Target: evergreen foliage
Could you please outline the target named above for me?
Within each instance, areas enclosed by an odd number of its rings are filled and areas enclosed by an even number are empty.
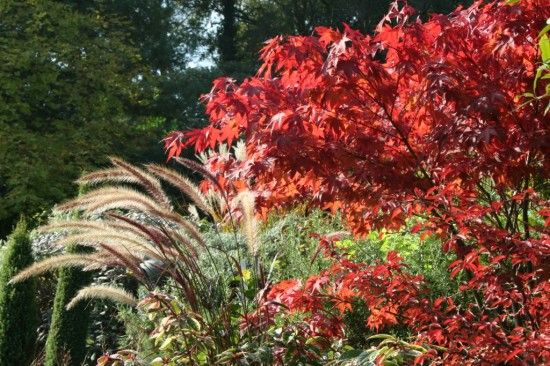
[[[81,302],[69,310],[66,309],[66,306],[81,288],[91,282],[91,274],[83,271],[78,268],[71,268],[67,267],[59,270],[59,278],[54,303],[51,325],[46,344],[45,366],[60,366],[66,363],[73,365],[80,365],[86,356],[86,340],[88,333],[90,314],[86,302]],[[75,246],[68,251],[74,253],[83,252],[82,248]]]
[[[0,135],[0,238],[8,233],[20,214],[26,214],[29,220],[58,202],[76,193],[72,182],[82,171],[105,164],[107,155],[115,153],[134,160],[152,146],[160,152],[156,144],[160,136],[150,137],[146,116],[140,119],[133,117],[133,106],[144,104],[153,97],[134,82],[139,75],[148,75],[137,48],[132,45],[127,35],[119,30],[121,21],[114,17],[107,18],[99,12],[91,13],[83,11],[72,2],[66,4],[58,1],[25,1],[5,0],[0,6]],[[132,148],[118,149],[120,141],[131,141]]]
[[[4,254],[0,274],[0,366],[29,365],[33,359],[37,334],[36,329],[38,325],[38,312],[35,298],[36,294],[36,284],[34,278],[21,283],[13,284],[8,283],[13,275],[33,262],[33,257],[31,243],[28,235],[26,222],[22,219],[17,225],[8,241],[6,250]]]

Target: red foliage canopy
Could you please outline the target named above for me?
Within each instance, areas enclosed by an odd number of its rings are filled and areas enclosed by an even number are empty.
[[[447,364],[465,364],[460,360],[478,360],[483,364],[532,362],[537,357],[550,357],[549,237],[550,209],[548,204],[549,146],[549,118],[543,114],[544,102],[535,100],[527,104],[518,95],[531,88],[540,55],[536,36],[550,16],[549,0],[524,0],[516,4],[477,2],[467,9],[459,9],[447,16],[435,15],[425,23],[413,19],[413,9],[394,4],[373,35],[364,35],[345,26],[343,32],[319,27],[316,36],[277,37],[267,42],[260,55],[263,63],[256,76],[237,84],[227,77],[216,80],[211,92],[204,97],[211,123],[203,129],[169,134],[165,141],[171,155],[178,155],[183,147],[193,144],[198,151],[244,137],[248,157],[243,161],[230,156],[213,156],[208,166],[229,190],[247,186],[257,192],[259,209],[282,207],[305,201],[329,210],[340,210],[355,233],[360,235],[379,228],[396,229],[412,216],[425,219],[412,230],[438,234],[444,241],[446,250],[455,250],[459,259],[451,267],[453,276],[463,270],[469,277],[462,289],[476,292],[481,300],[464,311],[453,310],[438,317],[432,328],[444,329],[448,336],[429,336],[433,342],[449,348],[443,358]]]

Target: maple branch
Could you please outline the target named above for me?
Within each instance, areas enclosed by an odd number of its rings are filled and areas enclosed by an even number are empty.
[[[529,193],[526,193],[524,199],[522,203],[523,213],[524,238],[526,240],[530,238],[529,217],[528,217],[530,201],[529,197]],[[526,178],[525,176],[524,191],[525,191],[529,188],[530,174],[527,174]],[[531,157],[532,155],[528,153],[526,165],[529,166],[530,164]]]
[[[425,169],[421,161],[416,153],[412,147],[407,137],[401,130],[397,124],[394,120],[387,108],[382,102],[376,100],[375,98],[371,97],[374,102],[380,106],[386,115],[388,121],[396,131],[401,140],[405,145],[407,149],[411,155],[418,165],[418,166],[426,178],[430,180],[435,185],[432,176]],[[367,95],[370,96],[369,92]]]
[[[483,185],[481,181],[477,183],[477,185],[478,189],[484,194],[489,205],[490,205],[494,202],[491,196],[490,192],[487,191]],[[503,229],[503,225],[497,213],[495,212],[491,212],[490,214],[493,218],[495,223],[497,224],[499,228]]]
[[[367,91],[361,88],[367,97],[381,108],[387,117],[387,120],[397,132],[398,136],[405,145],[407,149],[411,155],[426,178],[430,180],[434,184],[432,180],[432,176],[426,171],[421,162],[418,156],[412,147],[408,139],[395,122],[384,104],[375,98]],[[386,134],[392,136],[390,133],[386,132]],[[363,74],[365,77],[367,76]]]
[[[503,205],[504,212],[506,220],[505,226],[505,230],[511,230],[510,227],[511,223],[512,207],[513,202],[510,202],[507,198],[505,193],[501,190],[499,190],[495,188],[498,194]]]
[[[526,240],[530,238],[529,218],[528,217],[529,206],[530,202],[529,198],[529,194],[528,192],[525,196],[524,200],[522,201],[523,217],[524,235],[524,239]]]

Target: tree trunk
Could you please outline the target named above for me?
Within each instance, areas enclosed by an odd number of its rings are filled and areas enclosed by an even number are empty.
[[[237,53],[237,41],[236,12],[236,0],[221,0],[222,10],[222,18],[223,16],[222,24],[218,38],[218,46],[222,68],[226,68],[229,64],[238,60]]]

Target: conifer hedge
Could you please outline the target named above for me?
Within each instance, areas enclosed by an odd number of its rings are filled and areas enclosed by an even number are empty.
[[[39,323],[38,310],[36,299],[36,280],[32,278],[18,284],[8,284],[11,277],[24,268],[34,263],[31,242],[29,238],[25,220],[21,219],[9,238],[7,244],[0,270],[0,366],[12,366],[16,365],[27,366],[32,362],[35,354],[35,347],[37,335],[37,327]]]
[[[81,288],[89,284],[91,280],[91,274],[78,268],[67,267],[59,269],[59,275],[55,298],[51,324],[46,343],[45,366],[61,366],[66,364],[75,365],[81,365],[85,358],[86,354],[86,341],[89,329],[90,313],[87,302],[81,302],[69,310],[66,309],[66,306]],[[75,253],[83,251],[82,247],[74,246],[67,251]]]

